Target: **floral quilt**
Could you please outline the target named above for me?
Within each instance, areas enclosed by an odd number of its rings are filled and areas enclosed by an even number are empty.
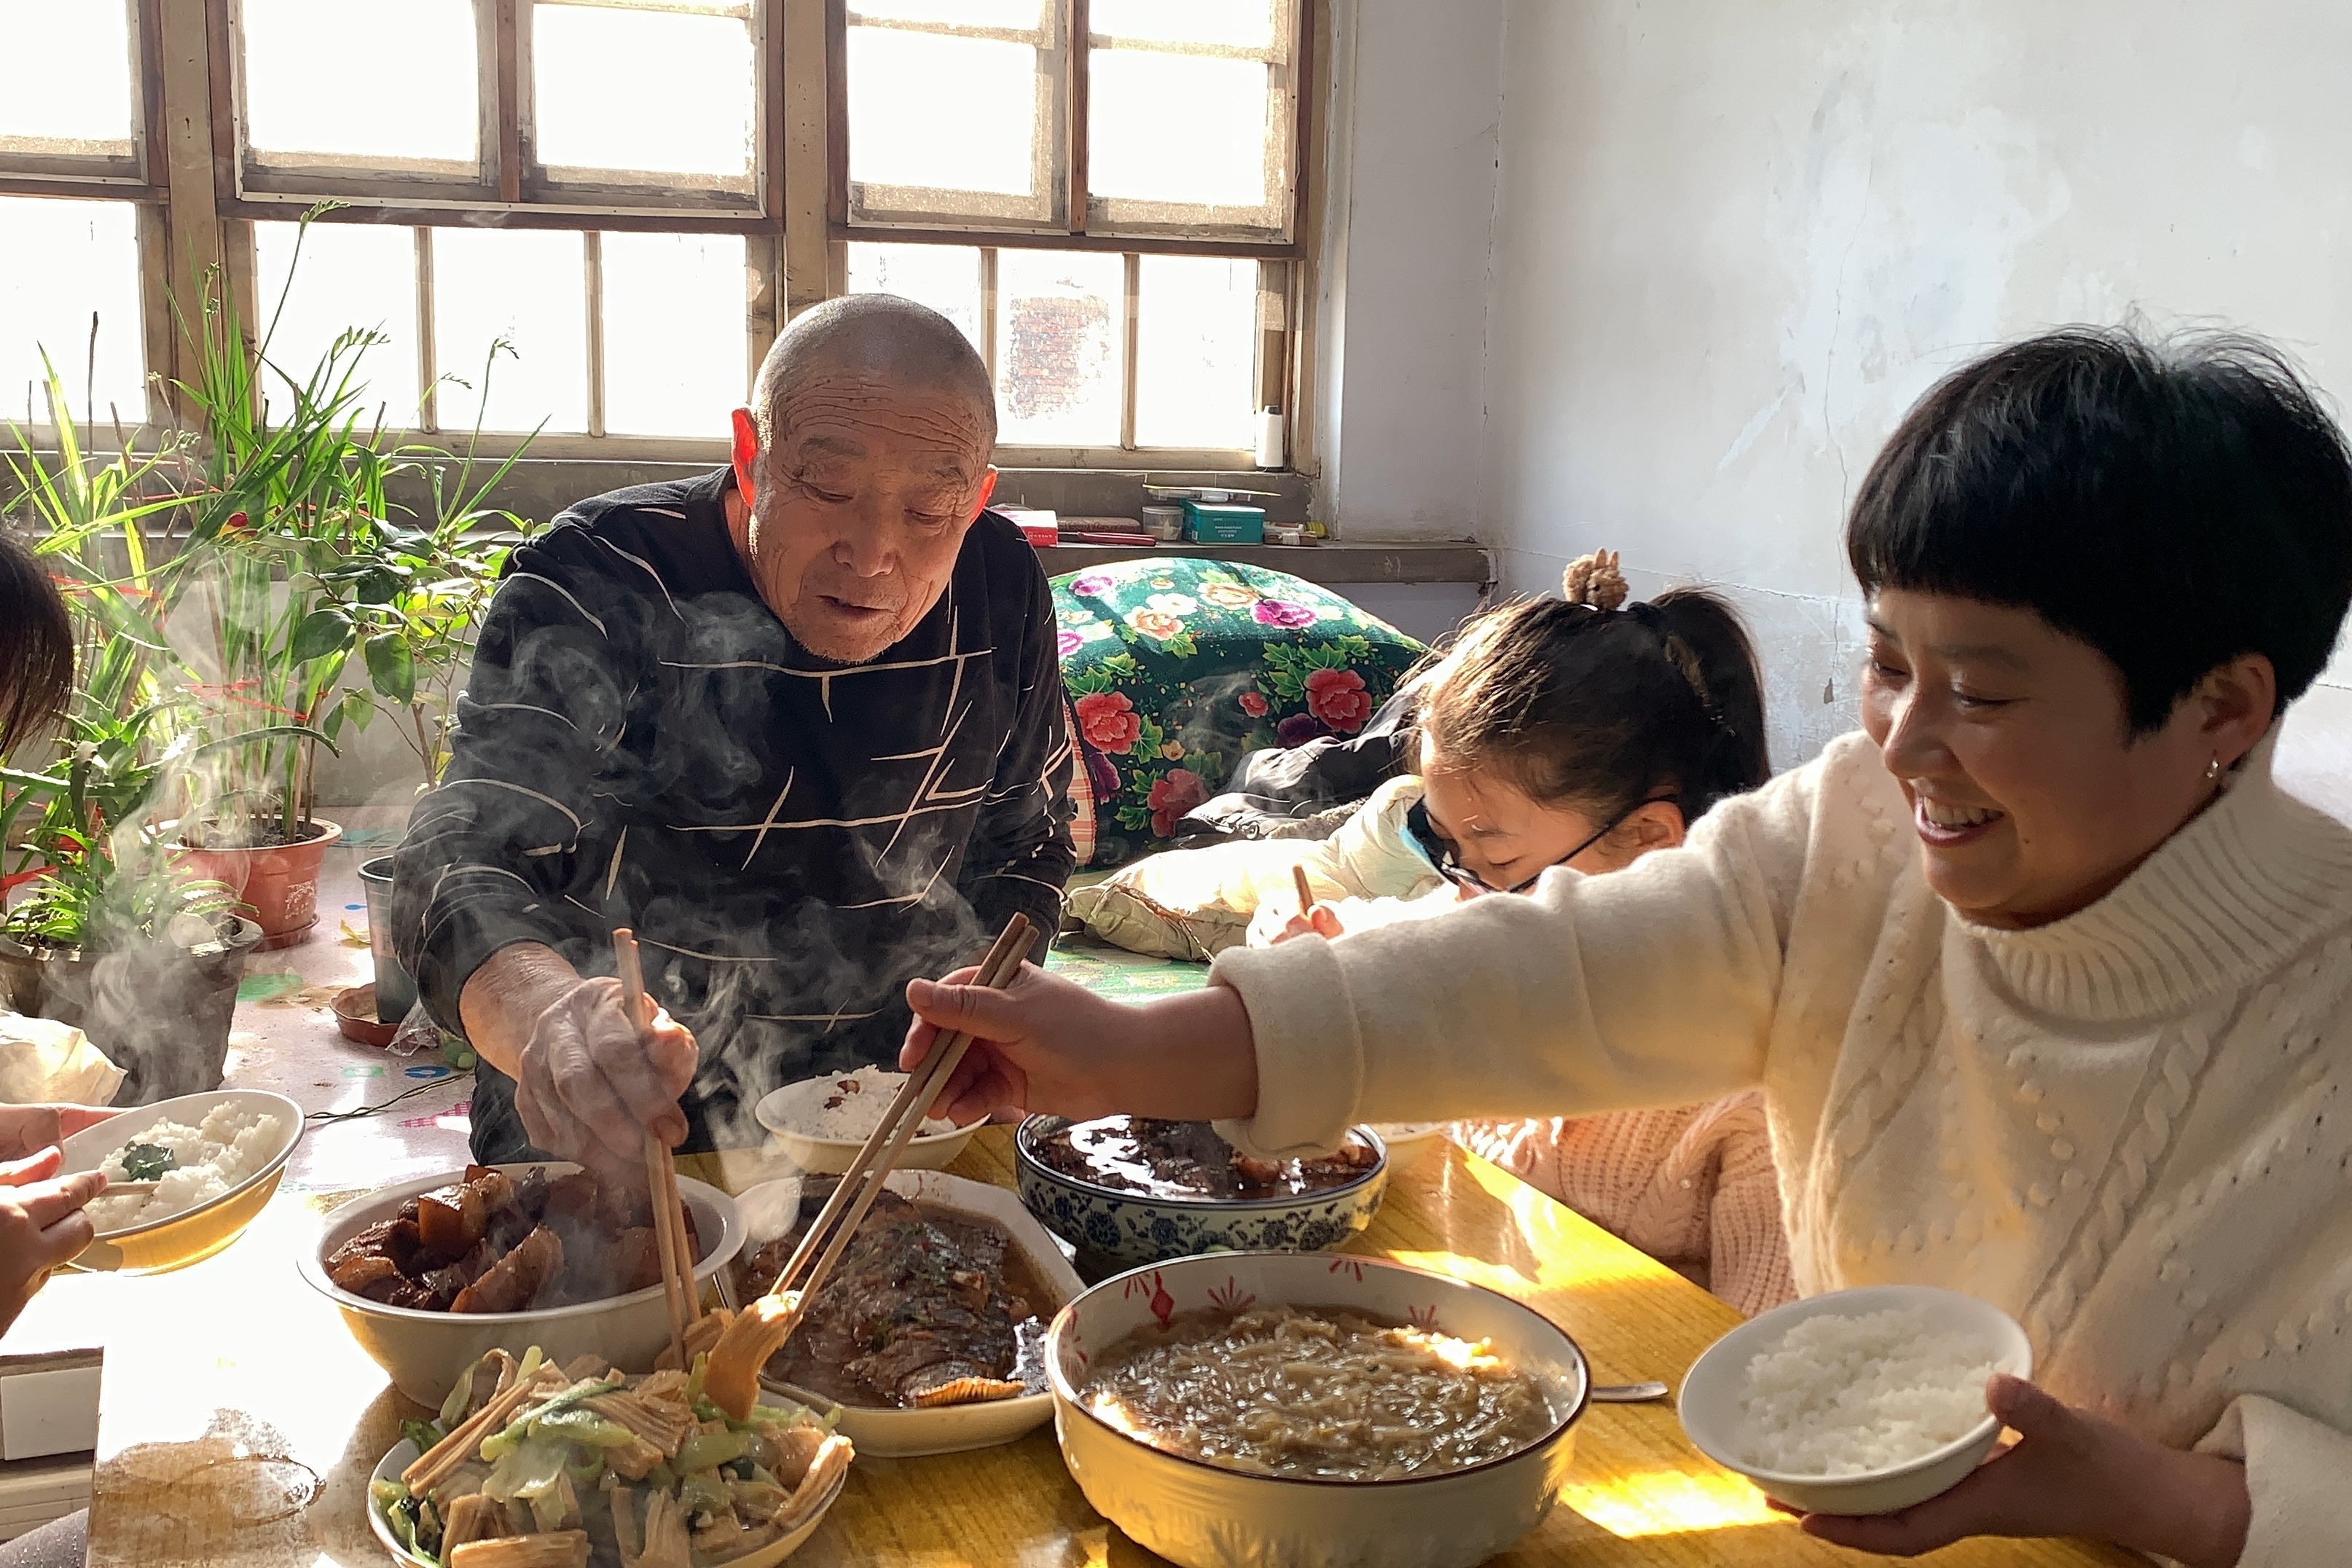
[[[1093,850],[1088,864],[1115,865],[1167,844],[1176,820],[1218,791],[1245,752],[1359,731],[1425,651],[1423,645],[1337,595],[1286,573],[1214,560],[1149,557],[1054,578],[1062,668],[1087,787],[1076,793],[1083,805],[1090,795]]]

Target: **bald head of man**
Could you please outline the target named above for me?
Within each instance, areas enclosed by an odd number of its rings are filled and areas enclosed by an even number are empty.
[[[908,633],[936,604],[950,580],[964,536],[993,492],[994,403],[986,367],[959,329],[934,310],[892,295],[859,295],[835,300],[803,313],[781,335],[760,369],[751,405],[734,413],[732,454],[738,493],[729,509],[730,530],[763,600],[803,646],[824,658],[850,664],[872,659]]]

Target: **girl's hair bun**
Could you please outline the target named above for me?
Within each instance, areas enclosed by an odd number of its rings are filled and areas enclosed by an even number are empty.
[[[1591,552],[1571,562],[1563,574],[1562,596],[1568,603],[1590,605],[1605,612],[1619,609],[1629,596],[1629,586],[1619,567],[1620,552],[1603,550]]]

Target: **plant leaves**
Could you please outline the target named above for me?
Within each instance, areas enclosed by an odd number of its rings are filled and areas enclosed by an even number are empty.
[[[393,629],[369,637],[363,646],[364,657],[375,690],[398,704],[406,705],[415,699],[415,679],[412,650],[404,633]]]
[[[290,639],[289,656],[293,664],[300,664],[347,650],[353,637],[353,628],[348,618],[339,611],[331,608],[321,608],[309,613],[298,625]]]

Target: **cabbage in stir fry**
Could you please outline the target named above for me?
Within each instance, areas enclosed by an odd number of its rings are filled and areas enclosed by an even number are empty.
[[[446,1568],[581,1568],[618,1562],[622,1568],[712,1568],[773,1542],[814,1516],[848,1465],[852,1448],[824,1416],[792,1403],[756,1404],[743,1421],[731,1418],[702,1393],[707,1358],[698,1357],[692,1371],[625,1375],[588,1356],[557,1369],[532,1349],[518,1363],[502,1350],[490,1352],[454,1389],[436,1422],[404,1425],[421,1453],[398,1479],[374,1482],[373,1502],[397,1539],[418,1557]]]

